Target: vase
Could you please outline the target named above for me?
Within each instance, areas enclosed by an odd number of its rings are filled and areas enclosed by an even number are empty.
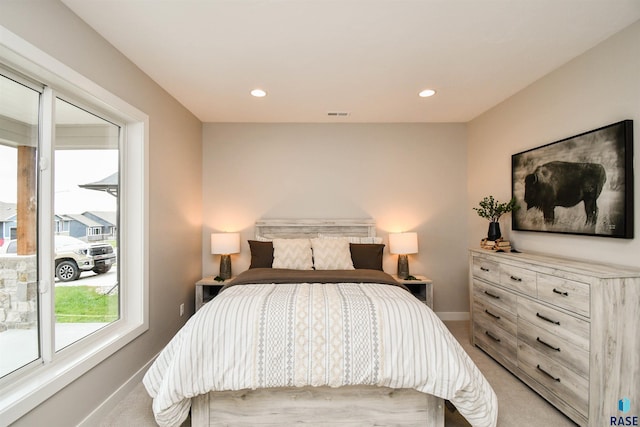
[[[501,237],[501,233],[500,229],[499,222],[493,222],[493,221],[489,223],[488,234],[487,239],[490,241],[494,241],[500,238]]]

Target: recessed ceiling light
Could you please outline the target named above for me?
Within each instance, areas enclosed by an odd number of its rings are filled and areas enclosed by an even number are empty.
[[[432,89],[426,89],[419,92],[419,96],[424,98],[425,97],[430,97],[436,94],[436,91]]]
[[[267,95],[266,91],[265,91],[261,89],[255,89],[250,92],[252,96],[257,97],[264,97]]]

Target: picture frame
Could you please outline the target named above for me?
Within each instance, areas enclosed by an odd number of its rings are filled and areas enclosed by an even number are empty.
[[[633,120],[625,120],[512,155],[512,194],[519,208],[512,212],[512,229],[516,231],[532,231],[632,239],[634,235],[633,140]]]

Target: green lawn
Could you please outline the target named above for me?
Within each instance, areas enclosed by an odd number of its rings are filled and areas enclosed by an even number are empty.
[[[55,288],[55,314],[58,322],[63,323],[76,323],[111,322],[118,319],[118,295],[115,291],[113,295],[102,295],[96,292],[95,287],[83,286],[60,286]]]

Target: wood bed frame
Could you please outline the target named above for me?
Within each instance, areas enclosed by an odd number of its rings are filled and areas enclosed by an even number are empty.
[[[371,386],[349,386],[340,388],[320,387],[285,388],[249,390],[226,392],[212,392],[192,399],[192,426],[228,426],[241,427],[268,426],[279,427],[299,424],[317,426],[415,426],[444,427],[444,404],[440,398],[410,389],[395,389]]]
[[[294,424],[314,425],[366,426],[415,426],[444,427],[444,399],[410,389],[396,389],[372,386],[335,387],[301,387],[214,392],[192,398],[191,419],[192,427],[215,426],[249,427],[254,426],[286,426]],[[289,220],[275,219],[271,220],[260,220],[255,223],[255,234],[257,239],[316,237],[320,234],[327,236],[343,236],[376,237],[375,221],[371,219],[321,219]]]

